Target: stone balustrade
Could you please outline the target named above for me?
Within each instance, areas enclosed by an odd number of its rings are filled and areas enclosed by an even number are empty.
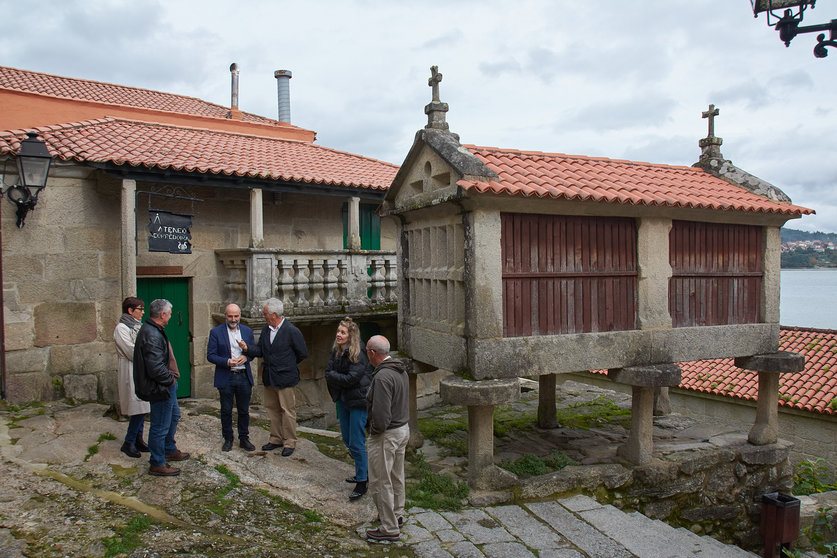
[[[260,317],[264,299],[275,297],[285,302],[285,315],[292,317],[369,313],[394,313],[397,306],[397,274],[395,253],[388,251],[313,250],[247,249],[216,250],[216,255],[228,273],[225,282],[226,298],[240,306],[245,316]]]

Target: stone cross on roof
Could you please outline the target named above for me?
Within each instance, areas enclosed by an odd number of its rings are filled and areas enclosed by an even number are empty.
[[[431,76],[428,80],[428,84],[432,89],[432,99],[430,103],[425,106],[425,112],[428,117],[428,123],[424,128],[429,128],[448,131],[449,127],[445,120],[445,114],[448,110],[448,104],[440,102],[439,91],[439,84],[443,78],[442,74],[438,72],[438,66],[431,66]]]
[[[709,104],[709,110],[702,112],[702,118],[708,118],[708,137],[714,137],[714,117],[719,115],[719,109],[713,104]]]
[[[431,76],[428,80],[428,84],[432,89],[432,102],[440,102],[439,89],[439,84],[442,80],[443,76],[442,74],[438,72],[438,66],[433,65],[435,66],[431,66]]]
[[[699,140],[699,145],[702,149],[700,161],[705,161],[713,159],[724,159],[719,147],[723,144],[722,138],[714,136],[714,118],[719,115],[719,110],[714,104],[710,104],[708,110],[702,112],[702,117],[708,119],[708,135],[706,138]]]

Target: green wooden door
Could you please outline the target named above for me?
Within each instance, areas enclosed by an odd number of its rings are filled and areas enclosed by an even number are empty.
[[[166,334],[170,341],[180,374],[177,391],[177,397],[189,397],[191,393],[191,367],[189,346],[192,338],[190,330],[189,317],[189,287],[187,278],[137,278],[137,285],[138,297],[146,303],[146,319],[148,315],[148,308],[151,302],[156,299],[165,299],[172,303],[172,316],[166,328]]]
[[[361,242],[361,249],[366,250],[380,250],[380,218],[375,212],[378,206],[377,204],[359,204],[359,223]],[[343,249],[348,248],[348,204],[344,203],[342,209],[343,231]]]

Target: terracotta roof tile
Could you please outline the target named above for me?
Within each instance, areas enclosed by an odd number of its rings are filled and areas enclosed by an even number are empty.
[[[191,97],[151,90],[120,85],[54,75],[0,66],[0,87],[8,89],[44,95],[52,97],[126,106],[177,113],[228,119],[230,108]],[[278,121],[242,111],[242,119],[246,121],[267,124],[274,124]]]
[[[468,149],[500,177],[489,182],[461,180],[457,184],[467,190],[485,193],[585,200],[638,205],[657,205],[788,214],[797,215],[814,213],[810,209],[786,203],[775,202],[731,184],[696,167],[675,166],[620,160],[466,145]]]
[[[801,353],[806,357],[805,371],[795,374],[781,374],[779,382],[779,405],[829,415],[837,415],[837,354],[834,347],[837,342],[837,330],[825,330],[795,327],[782,327],[780,334],[780,350]],[[752,401],[758,400],[758,374],[753,371],[744,370],[734,366],[734,359],[709,359],[681,363],[682,377],[679,388]],[[607,371],[593,371],[602,374]]]
[[[287,140],[193,128],[109,118],[57,126],[42,126],[34,129],[47,144],[53,156],[69,161],[116,164],[159,169],[271,179],[283,181],[325,184],[383,190],[389,187],[398,169],[396,165],[299,141]],[[24,129],[0,133],[0,154],[16,153],[25,134]]]

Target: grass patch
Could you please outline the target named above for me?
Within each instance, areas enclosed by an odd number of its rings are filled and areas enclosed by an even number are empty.
[[[218,505],[216,506],[209,506],[210,510],[222,516],[226,509],[233,501],[226,499],[226,496],[240,485],[240,477],[231,471],[224,465],[220,464],[215,466],[216,471],[217,471],[226,477],[228,482],[227,485],[219,489],[215,495],[215,499]]]
[[[587,402],[577,403],[564,408],[557,409],[556,414],[557,421],[560,425],[573,428],[586,429],[610,423],[614,423],[626,427],[630,427],[631,410],[621,408],[602,394],[594,400]]]
[[[812,459],[806,460],[799,463],[795,468],[793,494],[798,495],[807,495],[829,491],[833,490],[837,490],[837,483],[831,482],[833,478],[833,473],[822,458]]]
[[[445,455],[462,456],[467,456],[467,415],[464,407],[458,407],[442,416],[427,417],[418,419],[419,429],[422,434],[438,446],[444,449]],[[457,416],[452,414],[458,411]]]
[[[100,443],[107,440],[115,440],[116,438],[114,434],[108,432],[103,434],[99,436],[98,441],[98,443]]]
[[[531,454],[526,454],[514,460],[503,460],[499,466],[517,475],[518,477],[523,478],[542,475],[559,470],[569,465],[577,465],[578,463],[567,456],[565,452],[556,449],[549,457],[541,457]]]
[[[314,442],[320,452],[329,457],[354,466],[354,461],[347,449],[343,443],[340,437],[335,438],[316,434],[299,432],[298,436]]]
[[[406,488],[407,507],[412,507],[416,506],[437,511],[457,511],[461,509],[463,500],[468,497],[469,491],[468,484],[462,481],[457,482],[447,476],[434,473],[421,452],[416,452],[416,456],[412,466],[413,470]]]
[[[106,549],[104,556],[108,558],[120,555],[126,555],[131,553],[141,545],[140,535],[150,527],[152,523],[152,519],[145,515],[137,515],[126,525],[121,529],[117,530],[117,535],[104,539],[102,542]]]
[[[493,421],[494,423],[494,434],[499,437],[506,437],[514,431],[531,430],[537,422],[537,412],[535,411],[522,413],[509,406],[500,406],[495,409]]]
[[[87,455],[85,456],[84,461],[86,462],[92,457],[98,453],[99,449],[98,443],[88,447],[87,451]]]

